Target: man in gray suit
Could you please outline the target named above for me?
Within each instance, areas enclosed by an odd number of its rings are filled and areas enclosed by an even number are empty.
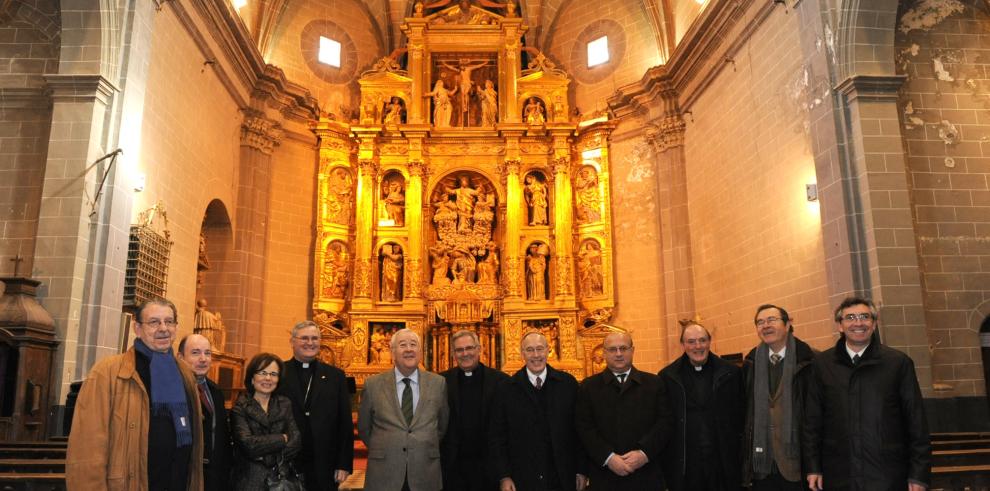
[[[448,411],[445,379],[439,375],[418,369],[422,358],[422,346],[419,336],[409,329],[402,329],[392,336],[390,344],[394,366],[393,370],[372,376],[366,380],[359,411],[358,434],[368,447],[368,459],[365,483],[365,489],[380,491],[435,491],[442,488],[442,480],[439,443],[447,429]]]

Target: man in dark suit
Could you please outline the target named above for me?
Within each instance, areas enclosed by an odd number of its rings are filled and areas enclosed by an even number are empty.
[[[321,336],[319,326],[310,320],[295,324],[292,330],[290,342],[293,352],[293,358],[285,362],[282,375],[276,393],[287,396],[292,402],[294,418],[302,436],[302,450],[296,459],[297,471],[304,473],[308,491],[337,490],[339,484],[348,478],[353,468],[353,450],[354,440],[350,396],[344,372],[338,368],[324,364],[318,360]]]
[[[497,388],[508,381],[509,377],[501,371],[490,368],[480,362],[480,341],[474,332],[462,329],[451,336],[452,350],[457,366],[441,374],[446,378],[450,421],[449,428],[441,444],[442,464],[444,479],[444,489],[463,491],[491,491],[498,488],[498,484],[490,472],[485,472],[488,460],[488,447],[487,430]]]
[[[359,411],[358,426],[359,435],[368,447],[368,463],[364,489],[378,491],[436,491],[442,488],[442,478],[440,456],[440,442],[447,428],[449,417],[445,380],[442,376],[419,369],[422,358],[422,346],[418,333],[409,329],[401,329],[389,340],[394,368],[370,377],[366,380]]]
[[[573,375],[554,369],[547,364],[548,342],[542,333],[534,331],[524,335],[521,341],[521,352],[526,365],[516,372],[509,382],[498,388],[489,435],[491,464],[501,491],[582,491],[588,481],[582,470],[586,461],[574,427],[574,410],[578,385]]]
[[[210,341],[200,334],[190,334],[180,340],[178,347],[178,358],[186,363],[195,375],[202,411],[203,437],[204,491],[217,491],[230,489],[230,474],[232,458],[232,447],[224,396],[219,386],[207,378],[212,362],[212,352]]]
[[[664,478],[670,491],[715,491],[738,490],[741,484],[741,470],[740,453],[743,418],[740,368],[710,352],[711,335],[705,327],[694,321],[681,321],[682,331],[680,339],[684,354],[661,371],[659,375],[664,384],[674,423],[663,458]]]
[[[631,336],[626,333],[616,332],[608,335],[602,343],[607,369],[584,380],[579,388],[575,417],[578,434],[590,459],[589,474],[591,489],[616,491],[662,489],[660,454],[665,445],[669,430],[670,414],[663,385],[658,376],[637,370],[633,365],[634,348]]]

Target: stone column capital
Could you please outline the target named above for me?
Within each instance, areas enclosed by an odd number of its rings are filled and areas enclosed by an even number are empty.
[[[686,124],[683,118],[679,115],[671,115],[656,120],[646,131],[646,139],[653,147],[655,152],[659,153],[671,148],[684,145],[684,137],[686,128]]]
[[[427,170],[426,166],[422,160],[417,159],[413,159],[408,162],[407,166],[410,177],[416,176],[421,178],[425,175]]]
[[[379,168],[378,164],[376,161],[369,159],[361,159],[358,163],[359,169],[362,174],[368,176],[373,176],[377,175]]]
[[[273,152],[274,148],[280,144],[283,135],[283,131],[280,123],[266,117],[260,111],[252,110],[247,110],[244,114],[244,120],[241,126],[241,144],[250,147],[263,153],[269,155]]]
[[[63,74],[45,74],[44,78],[50,91],[52,100],[56,102],[88,102],[99,101],[103,103],[108,103],[110,99],[115,93],[119,92],[119,88],[101,75],[97,74],[89,75]]]
[[[570,157],[562,156],[563,157],[558,157],[553,160],[553,168],[554,174],[560,174],[566,177],[566,175],[570,173],[571,163]]]
[[[855,75],[838,84],[835,88],[846,97],[847,101],[851,102],[859,98],[876,101],[896,102],[899,90],[907,79],[907,75]]]

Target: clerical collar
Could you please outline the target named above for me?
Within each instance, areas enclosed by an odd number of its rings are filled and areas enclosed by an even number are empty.
[[[303,369],[309,368],[310,364],[309,362],[302,362],[301,365]]]
[[[473,371],[465,371],[463,372],[465,376],[469,377],[473,376]]]

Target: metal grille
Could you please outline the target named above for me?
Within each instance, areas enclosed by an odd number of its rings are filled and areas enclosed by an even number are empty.
[[[124,293],[124,306],[134,306],[153,298],[164,298],[167,287],[167,278],[170,250],[172,243],[167,236],[157,233],[148,226],[144,225],[132,225],[130,231]]]

